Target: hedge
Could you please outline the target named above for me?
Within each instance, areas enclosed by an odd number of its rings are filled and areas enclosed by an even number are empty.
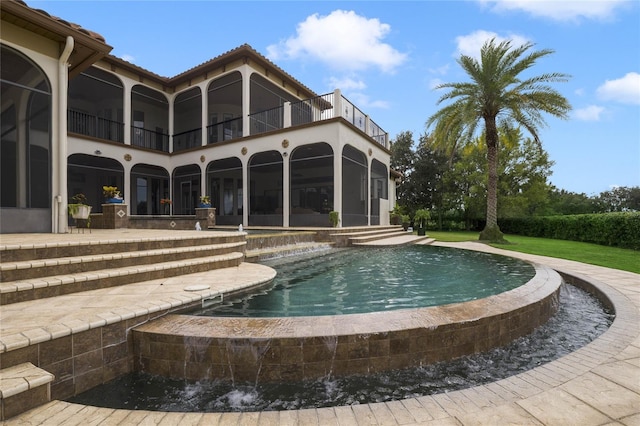
[[[499,225],[502,232],[527,236],[578,241],[640,250],[640,212],[617,212],[614,213],[571,215],[500,219]]]

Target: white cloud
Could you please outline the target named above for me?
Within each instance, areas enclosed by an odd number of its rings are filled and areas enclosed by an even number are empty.
[[[349,77],[339,78],[333,77],[329,77],[329,88],[333,90],[334,89],[338,88],[342,90],[362,90],[367,87],[365,83],[361,80],[357,80]]]
[[[407,60],[407,55],[382,42],[391,30],[390,26],[381,22],[377,19],[370,19],[358,15],[352,11],[335,10],[325,17],[315,13],[297,25],[296,35],[278,43],[267,47],[268,56],[270,60],[285,59],[296,59],[307,57],[320,61],[332,68],[346,70],[363,70],[376,66],[384,72],[392,72]]]
[[[120,56],[121,59],[130,63],[134,64],[135,62],[135,57],[131,55],[125,54],[124,54]]]
[[[584,108],[574,110],[573,115],[577,119],[583,121],[599,121],[602,113],[606,110],[604,108],[596,105],[590,105]]]
[[[624,77],[614,80],[608,80],[596,90],[596,93],[599,98],[604,100],[615,101],[622,103],[640,105],[640,74],[633,72],[629,72]]]
[[[389,105],[387,101],[377,100],[371,100],[368,95],[358,92],[354,92],[350,93],[345,93],[346,98],[354,104],[360,109],[365,108],[373,108],[388,109]]]
[[[493,32],[482,30],[478,30],[470,34],[456,37],[457,49],[453,56],[458,57],[462,54],[472,57],[479,60],[480,56],[480,51],[485,42],[493,38],[499,43],[507,40],[511,40],[511,47],[518,47],[530,41],[520,35],[513,35],[506,37],[498,36],[498,34]]]
[[[574,0],[552,1],[528,0],[478,0],[482,4],[489,5],[493,11],[499,12],[510,11],[522,11],[537,17],[547,18],[558,21],[576,21],[580,19],[605,20],[612,18],[615,13],[618,9],[632,3],[628,0]]]

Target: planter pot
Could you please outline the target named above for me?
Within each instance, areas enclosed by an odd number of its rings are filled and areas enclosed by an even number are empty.
[[[199,207],[202,208],[210,208],[211,206],[211,204],[209,203],[200,203]]]
[[[422,227],[419,227],[417,233],[418,236],[425,236],[426,234],[426,229]]]
[[[73,212],[71,215],[73,219],[80,219],[84,220],[88,219],[90,214],[91,210],[92,207],[87,205],[80,205],[78,206],[77,207],[77,211]]]
[[[124,200],[121,198],[108,198],[104,201],[108,204],[119,204],[123,203]]]

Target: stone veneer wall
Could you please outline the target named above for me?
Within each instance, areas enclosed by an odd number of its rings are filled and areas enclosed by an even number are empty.
[[[130,329],[177,310],[172,310],[160,310],[156,312],[119,321],[112,324],[89,328],[89,325],[84,323],[76,330],[60,328],[60,335],[39,343],[0,353],[0,366],[4,369],[27,361],[53,374],[55,378],[51,385],[51,399],[63,399],[73,396],[134,370],[133,340]],[[182,309],[199,306],[201,302],[180,307]]]
[[[546,267],[536,266],[536,276],[527,284],[505,293],[469,302],[435,307],[342,316],[271,318],[224,318],[171,315],[133,329],[137,369],[172,378],[265,381],[301,380],[352,374],[362,374],[434,363],[503,346],[515,339],[529,333],[549,319],[557,310],[561,280],[558,274]]]

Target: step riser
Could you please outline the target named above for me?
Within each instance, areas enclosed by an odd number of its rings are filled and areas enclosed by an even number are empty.
[[[42,260],[69,257],[141,251],[160,249],[178,248],[205,245],[210,245],[240,242],[245,242],[245,235],[230,233],[227,235],[219,235],[201,238],[194,238],[163,240],[125,241],[105,241],[98,244],[74,244],[46,247],[22,248],[10,248],[0,251],[1,262],[15,262],[35,260]]]
[[[243,260],[243,256],[237,256],[208,262],[204,262],[191,265],[183,265],[170,268],[129,274],[120,276],[99,278],[91,280],[61,285],[57,285],[5,293],[0,294],[0,306],[27,301],[98,289],[130,284],[138,282],[172,277],[223,268],[239,266]]]
[[[58,265],[42,266],[37,266],[25,269],[21,269],[5,270],[0,272],[0,282],[5,282],[34,279],[41,277],[73,274],[140,265],[146,265],[170,261],[191,259],[199,257],[205,257],[222,254],[226,254],[243,250],[243,244],[237,246],[221,247],[215,247],[205,250],[192,250],[158,254],[151,254],[143,256],[126,256],[123,258],[97,260],[85,259],[83,261],[71,263],[63,263]]]

